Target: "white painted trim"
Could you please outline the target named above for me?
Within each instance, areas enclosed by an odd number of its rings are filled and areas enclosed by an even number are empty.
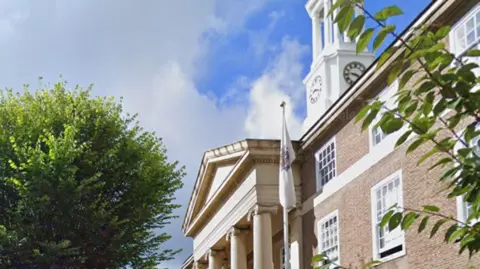
[[[318,191],[322,189],[326,186],[331,182],[335,180],[336,180],[338,174],[337,165],[337,147],[336,140],[335,136],[334,136],[323,145],[320,149],[316,151],[314,155],[315,165],[315,173],[316,191]],[[319,165],[318,167],[319,160],[318,156],[320,152],[321,152],[327,148],[332,142],[334,146],[334,160],[335,168],[334,166],[335,172],[335,176],[328,182],[326,184],[322,186],[320,185],[318,180],[319,172]]]
[[[403,208],[403,184],[402,169],[400,169],[390,175],[384,179],[374,185],[371,189],[371,218],[372,240],[372,254],[373,259],[383,262],[389,261],[400,257],[406,255],[406,248],[405,233],[402,229],[400,233],[402,237],[403,245],[402,251],[393,254],[383,258],[379,257],[377,241],[376,218],[376,190],[380,187],[392,180],[398,177],[399,179],[399,187],[400,193],[398,205],[399,207]]]
[[[389,154],[394,151],[395,142],[386,142],[384,147],[376,147],[347,169],[339,175],[338,172],[336,177],[329,182],[333,184],[327,184],[323,186],[322,191],[318,196],[314,198],[313,202],[313,206],[315,207],[342,188],[365,172]],[[389,135],[384,141],[396,141],[404,132],[400,130],[396,132]]]
[[[321,245],[322,241],[321,235],[322,235],[321,229],[321,225],[326,221],[334,217],[338,218],[337,219],[337,237],[338,243],[337,241],[338,251],[338,259],[337,264],[341,266],[341,248],[340,241],[341,243],[340,236],[340,227],[339,210],[337,209],[323,217],[319,220],[318,220],[316,224],[317,232],[317,239],[318,243],[317,254],[321,254],[322,253],[322,249]]]

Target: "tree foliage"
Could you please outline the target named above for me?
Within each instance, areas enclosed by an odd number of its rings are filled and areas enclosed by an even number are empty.
[[[480,154],[478,141],[480,133],[479,123],[480,119],[480,84],[478,59],[480,51],[472,48],[459,57],[445,47],[445,41],[451,30],[449,25],[423,25],[414,29],[410,38],[406,39],[396,34],[396,26],[389,23],[389,18],[404,14],[398,6],[388,6],[373,15],[363,8],[363,0],[337,0],[332,7],[329,14],[338,11],[334,19],[342,32],[346,32],[350,39],[358,38],[357,52],[361,52],[372,42],[374,52],[379,49],[388,35],[394,37],[397,42],[381,53],[376,63],[376,70],[383,69],[388,73],[387,81],[389,85],[398,81],[398,90],[394,97],[395,106],[387,106],[385,102],[378,99],[371,100],[357,115],[356,122],[362,121],[362,129],[379,128],[386,134],[402,132],[394,147],[407,143],[406,155],[411,154],[422,146],[429,147],[429,151],[418,159],[418,166],[430,158],[436,162],[430,169],[443,168],[443,174],[437,179],[444,188],[449,199],[459,197],[471,205],[471,211],[467,217],[466,221],[457,219],[453,216],[443,214],[440,208],[434,205],[426,205],[419,209],[402,208],[395,206],[383,217],[381,225],[394,229],[398,227],[404,230],[410,229],[414,223],[418,223],[417,233],[428,233],[431,238],[443,227],[445,228],[444,241],[451,244],[459,244],[459,254],[468,250],[469,256],[477,254],[480,249],[480,164]],[[326,268],[330,268],[328,257],[321,254],[314,256],[313,264],[324,263]],[[354,8],[363,9],[365,15],[353,15]],[[373,261],[363,267],[369,268],[379,262]],[[366,28],[366,21],[372,21],[373,27]],[[381,119],[375,123],[376,117]]]
[[[50,87],[30,93],[27,87],[22,94],[8,90],[0,94],[0,268],[92,268],[124,268],[128,265],[134,268],[154,268],[159,262],[170,259],[177,251],[171,250],[157,251],[170,237],[167,233],[158,233],[174,216],[172,211],[178,207],[174,202],[174,192],[182,186],[183,167],[179,168],[177,162],[169,162],[162,140],[156,137],[154,133],[142,131],[135,116],[125,115],[120,104],[116,104],[112,98],[91,97],[91,88],[85,89],[78,87],[73,91],[67,90],[66,82],[59,82]]]

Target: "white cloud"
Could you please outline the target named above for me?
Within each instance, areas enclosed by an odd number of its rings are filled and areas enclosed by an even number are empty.
[[[267,69],[264,74],[252,83],[252,87],[250,93],[250,103],[247,118],[245,122],[245,129],[250,137],[265,138],[280,138],[282,115],[280,105],[282,101],[286,101],[286,118],[290,134],[292,139],[296,139],[300,138],[302,129],[302,120],[294,113],[298,108],[303,105],[305,92],[302,82],[302,67],[301,60],[307,51],[306,47],[291,39],[285,38],[282,43],[282,48],[281,52],[270,68]]]
[[[23,0],[2,0],[0,3],[0,42],[4,42],[5,39],[10,38],[15,31],[17,27],[23,23],[30,15],[30,5],[29,1]]]

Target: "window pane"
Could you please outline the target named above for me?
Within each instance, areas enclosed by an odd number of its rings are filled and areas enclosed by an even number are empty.
[[[475,26],[474,19],[474,17],[473,17],[469,19],[466,24],[466,31],[467,33],[473,30]]]
[[[467,34],[467,44],[470,45],[474,43],[475,39],[475,31],[472,30],[472,31]]]
[[[333,142],[330,142],[323,150],[318,153],[318,173],[320,178],[319,183],[320,181],[320,185],[324,185],[329,182],[332,178],[334,178],[336,174],[335,167],[335,147]]]

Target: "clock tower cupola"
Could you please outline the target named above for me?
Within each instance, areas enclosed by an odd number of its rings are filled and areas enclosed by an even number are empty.
[[[308,0],[306,7],[308,13],[312,21],[312,62],[309,73],[303,81],[306,87],[307,107],[307,114],[304,124],[304,131],[308,130],[327,110],[362,74],[365,70],[373,61],[374,57],[373,53],[366,49],[362,52],[356,53],[356,40],[350,40],[346,34],[339,31],[338,25],[333,23],[335,12],[330,16],[327,16],[334,0]],[[355,9],[355,15],[363,15],[361,9]]]

